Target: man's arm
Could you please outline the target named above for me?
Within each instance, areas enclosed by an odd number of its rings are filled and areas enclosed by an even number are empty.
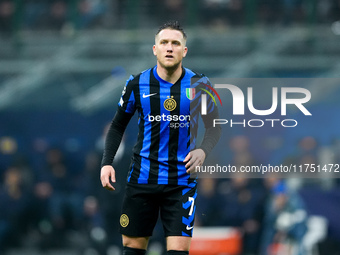
[[[201,116],[205,126],[205,134],[202,142],[200,148],[205,152],[206,156],[210,153],[217,143],[220,138],[221,134],[221,129],[220,125],[214,126],[216,127],[213,126],[214,120],[219,118],[219,114],[218,109],[219,108],[215,107],[214,108],[211,112],[206,115]]]
[[[101,173],[100,177],[103,187],[109,190],[114,190],[114,188],[110,182],[116,182],[115,175],[115,171],[113,167],[112,168],[112,163],[120,144],[125,130],[133,114],[127,113],[119,107],[111,123],[106,137],[104,151],[102,160],[101,165]]]
[[[215,127],[213,127],[213,120],[219,118],[218,109],[216,106],[213,111],[207,115],[203,116],[202,117],[205,127],[206,128],[203,140],[200,147],[190,152],[189,153],[186,157],[184,161],[188,163],[184,166],[187,168],[187,173],[193,172],[196,167],[197,166],[201,166],[204,162],[205,159],[217,143],[221,135],[221,129],[219,125]]]

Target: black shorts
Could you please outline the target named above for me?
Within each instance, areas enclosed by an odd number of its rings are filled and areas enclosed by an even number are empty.
[[[185,236],[192,237],[195,211],[196,207],[195,202],[197,195],[197,185],[195,184],[192,188],[184,186],[149,184],[135,184],[127,183],[126,190],[122,208],[122,213],[120,219],[120,233],[127,236],[144,237],[151,236],[159,215],[162,221],[165,236]]]

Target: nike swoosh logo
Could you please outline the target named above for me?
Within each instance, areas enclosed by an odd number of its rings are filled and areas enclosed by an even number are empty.
[[[158,94],[156,93],[145,95],[145,93],[143,93],[142,97],[145,98],[152,96]]]
[[[186,230],[190,230],[193,229],[193,226],[189,227],[187,224],[186,229]]]

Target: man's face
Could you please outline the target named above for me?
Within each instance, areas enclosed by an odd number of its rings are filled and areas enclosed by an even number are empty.
[[[180,64],[182,60],[187,54],[187,48],[185,45],[186,41],[180,31],[171,29],[164,29],[156,36],[155,40],[155,44],[153,47],[153,54],[157,57],[157,61],[159,65],[166,69],[176,69]]]

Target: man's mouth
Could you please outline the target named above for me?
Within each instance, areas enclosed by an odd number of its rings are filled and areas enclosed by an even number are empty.
[[[167,55],[164,57],[169,58],[173,58],[173,56],[171,55]]]

